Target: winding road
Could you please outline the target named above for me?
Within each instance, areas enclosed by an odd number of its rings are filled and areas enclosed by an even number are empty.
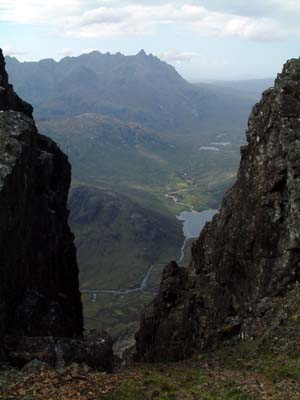
[[[81,289],[82,294],[83,293],[88,293],[92,294],[103,293],[119,295],[124,294],[134,293],[144,291],[155,292],[158,290],[154,289],[148,289],[148,283],[151,273],[155,266],[163,265],[167,265],[165,264],[160,263],[158,264],[153,264],[149,266],[139,286],[135,288],[119,289]]]
[[[195,188],[189,188],[187,189],[182,189],[175,191],[170,192],[165,194],[165,198],[166,197],[170,199],[174,202],[174,204],[178,205],[182,205],[189,208],[191,212],[194,212],[194,208],[192,205],[180,202],[179,201],[177,197],[174,195],[181,193],[189,191],[195,190]]]

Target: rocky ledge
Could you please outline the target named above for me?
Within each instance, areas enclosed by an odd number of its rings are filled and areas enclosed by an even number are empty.
[[[220,211],[211,222],[207,224],[192,248],[192,263],[186,268],[179,268],[175,262],[170,263],[164,270],[159,293],[152,304],[147,307],[142,315],[140,329],[136,336],[137,344],[136,359],[150,361],[176,360],[188,357],[193,353],[213,348],[224,340],[240,340],[255,337],[266,320],[265,316],[276,297],[285,295],[290,288],[297,288],[300,273],[300,60],[294,59],[287,62],[275,82],[275,86],[264,92],[261,101],[254,106],[248,124],[247,137],[248,145],[241,148],[241,161],[236,184],[225,194]]]
[[[81,338],[34,337],[5,337],[2,342],[6,352],[6,358],[10,365],[20,368],[38,362],[52,368],[61,369],[67,365],[73,363],[83,363],[94,369],[112,372],[114,367],[113,361],[112,338],[103,332],[100,334],[90,334]]]

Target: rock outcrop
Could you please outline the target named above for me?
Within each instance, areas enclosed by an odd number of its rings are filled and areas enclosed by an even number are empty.
[[[3,55],[0,50],[0,247],[0,336],[9,335],[16,336],[60,336],[69,337],[82,335],[83,329],[82,307],[78,283],[78,271],[75,248],[73,241],[74,237],[69,228],[68,221],[67,199],[71,176],[71,169],[67,158],[53,141],[38,133],[32,115],[32,107],[23,101],[16,95],[8,81]]]
[[[45,337],[4,337],[4,344],[6,351],[7,359],[11,365],[20,368],[37,360],[53,368],[63,369],[67,364],[74,363],[83,363],[95,369],[104,370],[108,372],[112,372],[114,367],[113,345],[112,338],[103,331],[101,334],[84,336],[83,338],[55,338],[51,336]]]
[[[3,55],[0,48],[0,110],[12,110],[19,111],[31,117],[33,109],[32,109],[31,105],[21,100],[14,91],[12,85],[9,84],[8,80],[8,76],[5,67],[5,63]]]
[[[236,183],[225,195],[220,211],[211,222],[207,224],[192,248],[192,261],[188,268],[180,268],[173,261],[165,268],[159,293],[152,304],[147,307],[141,319],[140,329],[137,335],[137,359],[150,361],[167,360],[178,360],[189,356],[195,351],[200,351],[211,348],[224,340],[243,339],[255,336],[260,317],[266,312],[270,299],[283,294],[297,283],[300,277],[300,60],[294,59],[287,62],[275,82],[275,86],[263,93],[262,100],[255,105],[249,120],[247,135],[248,145],[241,148],[241,162]]]

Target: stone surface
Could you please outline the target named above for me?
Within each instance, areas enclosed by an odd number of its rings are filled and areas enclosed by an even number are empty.
[[[235,338],[244,339],[254,336],[260,316],[270,312],[270,298],[282,295],[299,280],[300,266],[300,60],[293,59],[287,62],[275,82],[275,86],[263,93],[260,103],[255,105],[249,119],[247,135],[248,145],[241,148],[241,161],[236,184],[225,194],[219,214],[215,216],[211,223],[207,224],[192,248],[192,261],[189,267],[182,269],[173,262],[165,268],[159,293],[153,303],[147,307],[142,315],[140,329],[137,335],[137,348],[136,359],[150,361],[176,360],[188,357],[195,351],[200,351],[213,347],[222,341]]]
[[[24,365],[23,369],[22,367],[23,372],[33,373],[42,370],[50,368],[48,367],[50,366],[46,363],[35,358],[36,359],[32,359],[31,361]]]
[[[9,335],[26,336],[82,336],[83,327],[81,299],[78,284],[78,270],[73,236],[68,225],[68,212],[66,204],[71,176],[71,168],[67,158],[53,141],[38,133],[31,115],[33,109],[15,94],[12,87],[8,82],[3,56],[0,51],[0,247],[0,336]]]
[[[21,367],[29,368],[42,365],[47,365],[53,368],[62,369],[67,365],[73,363],[84,363],[94,369],[103,370],[109,372],[113,372],[113,363],[112,338],[105,333],[97,334],[74,338],[32,337],[5,337],[3,340],[3,346],[6,352],[8,361],[14,366],[19,368]]]

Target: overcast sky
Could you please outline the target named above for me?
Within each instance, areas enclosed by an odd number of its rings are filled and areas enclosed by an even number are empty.
[[[119,51],[125,54],[134,54],[143,48],[148,53],[152,53],[172,64],[186,78],[192,80],[219,79],[234,79],[272,77],[280,70],[282,65],[288,58],[300,56],[300,0],[177,0],[173,1],[157,0],[142,0],[138,1],[110,0],[0,0],[0,45],[6,54],[12,55],[21,60],[36,60],[50,57],[57,60],[68,55],[76,55],[93,50],[115,53]]]

